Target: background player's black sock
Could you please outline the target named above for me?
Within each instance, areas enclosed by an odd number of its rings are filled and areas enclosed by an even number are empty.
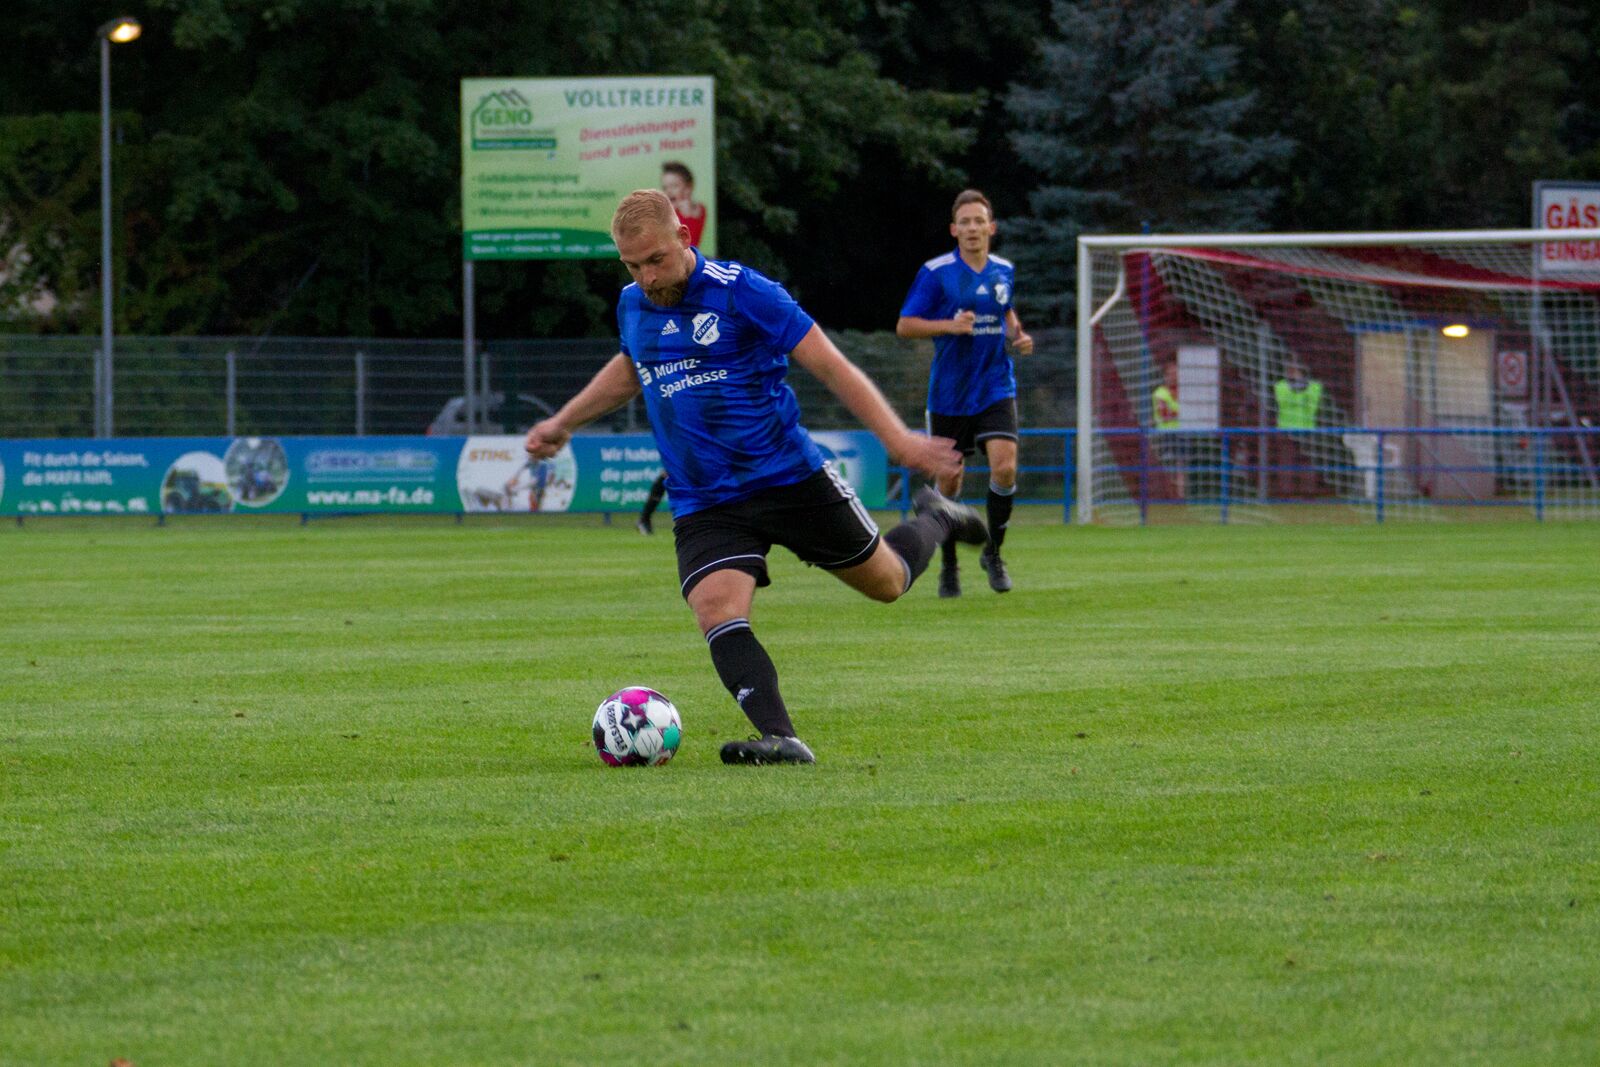
[[[761,735],[795,736],[794,729],[779,691],[776,668],[761,644],[754,636],[747,619],[739,618],[719,624],[706,634],[712,660],[722,682]]]
[[[666,491],[666,484],[665,477],[661,476],[653,483],[641,512],[641,518],[648,520],[661,503]]]
[[[987,496],[987,508],[988,528],[991,552],[997,553],[1005,537],[1006,525],[1011,515],[1015,490],[1015,485],[1002,489],[991,480]]]
[[[942,542],[953,555],[954,542],[944,542],[946,535],[945,526],[930,514],[921,516],[900,524],[884,534],[884,541],[900,556],[907,569],[907,589],[926,569],[936,549]]]
[[[958,564],[957,558],[956,543],[953,537],[944,540],[941,544],[942,567],[947,570],[956,568]]]

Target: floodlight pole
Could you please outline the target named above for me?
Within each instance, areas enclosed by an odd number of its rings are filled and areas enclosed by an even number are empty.
[[[95,435],[102,438],[111,437],[113,422],[112,356],[113,348],[113,274],[111,225],[110,54],[110,38],[103,30],[100,35],[101,125],[100,133],[101,169],[102,345],[98,355],[101,362],[101,372],[98,378],[101,393],[97,396]]]
[[[104,439],[114,434],[113,346],[113,292],[114,286],[111,219],[112,203],[111,187],[110,54],[112,42],[124,43],[136,40],[141,32],[140,23],[129,17],[120,17],[103,24],[98,31],[100,47],[101,124],[100,135],[101,164],[102,344],[100,354],[99,393],[96,398],[95,435]]]

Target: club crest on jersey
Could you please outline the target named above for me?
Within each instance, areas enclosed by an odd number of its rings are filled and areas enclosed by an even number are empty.
[[[667,336],[674,335],[680,332],[679,328],[674,320],[668,319],[660,332],[660,336]]]
[[[710,312],[704,312],[695,316],[692,322],[692,336],[694,341],[703,346],[709,346],[713,344],[719,339],[720,335],[718,314]]]
[[[1010,293],[1010,288],[1008,284],[1004,283],[996,283],[995,290],[995,296],[998,303],[1005,305],[1009,303]]]

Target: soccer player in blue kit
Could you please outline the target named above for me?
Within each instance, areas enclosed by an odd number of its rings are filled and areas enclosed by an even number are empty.
[[[895,332],[903,338],[933,338],[936,352],[930,375],[926,417],[928,433],[952,438],[964,457],[983,447],[990,466],[987,506],[989,540],[979,557],[994,592],[1008,592],[1013,586],[1000,552],[1015,494],[1018,448],[1015,369],[1008,348],[1020,355],[1030,355],[1034,345],[1015,312],[1014,264],[989,252],[996,229],[992,206],[980,191],[969,189],[959,193],[953,205],[950,232],[957,241],[957,249],[928,261],[919,271],[902,308]],[[955,540],[944,543],[939,588],[940,597],[960,596]],[[938,477],[938,489],[947,497],[954,499],[961,490],[963,470],[959,467],[954,473]]]
[[[910,432],[868,377],[844,356],[783,287],[740,263],[705,259],[660,190],[639,190],[622,199],[612,221],[612,236],[634,283],[622,290],[617,309],[621,349],[571,401],[529,430],[525,449],[536,459],[555,455],[575,429],[625,404],[641,391],[674,498],[674,533],[681,590],[706,639],[718,676],[760,735],[723,745],[720,758],[730,764],[813,763],[814,755],[796,733],[780,692],[776,668],[750,626],[755,589],[770,584],[765,556],[776,543],[875,600],[892,603],[906,592],[946,539],[982,544],[987,536],[979,514],[927,487],[917,495],[917,516],[883,534],[850,487],[831,470],[799,421],[798,399],[784,380],[790,358],[818,378],[882,441],[892,461],[942,479],[959,471],[960,457],[950,440]]]

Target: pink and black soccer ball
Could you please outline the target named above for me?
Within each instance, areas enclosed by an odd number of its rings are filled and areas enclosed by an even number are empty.
[[[599,758],[609,766],[656,766],[666,763],[676,754],[682,738],[681,716],[671,701],[658,691],[643,686],[630,686],[613,693],[600,704],[593,718],[593,739]]]

